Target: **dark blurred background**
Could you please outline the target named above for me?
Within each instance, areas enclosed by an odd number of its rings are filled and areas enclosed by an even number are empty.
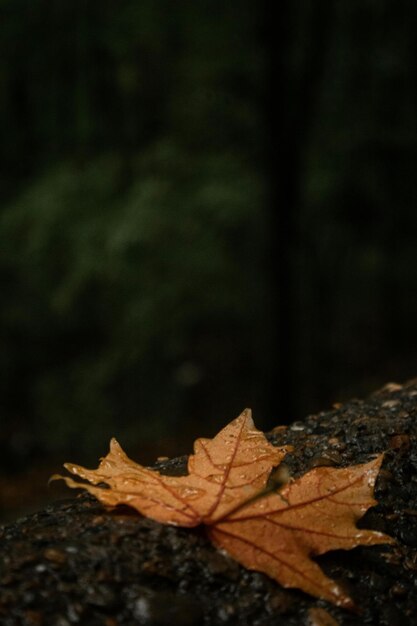
[[[249,0],[87,0],[3,0],[0,4],[0,286],[0,504],[3,514],[27,509],[46,498],[45,477],[67,460],[95,466],[113,434],[138,461],[152,462],[157,455],[187,453],[195,436],[211,436],[246,406],[254,408],[256,424],[267,430],[391,381],[417,376],[415,353],[417,301],[416,231],[417,227],[417,4],[403,0],[280,1],[278,19],[272,15],[273,2]]]

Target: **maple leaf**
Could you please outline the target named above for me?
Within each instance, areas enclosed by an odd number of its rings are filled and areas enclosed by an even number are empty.
[[[311,557],[335,549],[350,549],[359,545],[392,543],[393,539],[380,532],[358,529],[355,522],[376,502],[371,494],[384,455],[368,463],[344,468],[319,467],[277,489],[267,484],[272,470],[279,465],[292,446],[274,447],[254,425],[250,413],[247,409],[212,439],[197,439],[188,461],[188,475],[179,477],[167,476],[138,464],[128,458],[114,438],[111,442],[109,454],[102,459],[97,470],[91,470],[69,463],[63,465],[69,472],[89,483],[82,483],[69,477],[53,476],[64,479],[70,488],[84,488],[107,506],[125,504],[135,508],[138,512],[159,522],[189,527],[204,524],[213,543],[247,568],[263,572],[286,587],[297,587],[308,593],[347,608],[353,608],[353,603],[340,586],[327,577]]]

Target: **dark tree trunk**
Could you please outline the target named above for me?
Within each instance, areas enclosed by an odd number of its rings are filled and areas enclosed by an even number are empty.
[[[280,415],[285,415],[288,420],[295,419],[297,412],[296,396],[298,368],[295,357],[299,353],[296,344],[294,280],[303,280],[303,276],[296,276],[295,260],[300,243],[297,231],[305,179],[305,161],[328,50],[333,12],[333,3],[329,0],[322,0],[311,4],[310,15],[306,20],[303,10],[300,16],[293,2],[285,1],[279,4],[278,22],[272,18],[272,3],[265,1],[265,18],[267,38],[270,43],[269,88],[267,92],[267,126],[266,149],[270,186],[270,206],[267,227],[267,255],[266,262],[270,283],[269,301],[266,306],[269,323],[265,326],[267,335],[265,343],[269,348],[269,359],[266,364],[265,416],[276,416],[279,402]],[[295,57],[301,53],[302,61],[297,63]]]

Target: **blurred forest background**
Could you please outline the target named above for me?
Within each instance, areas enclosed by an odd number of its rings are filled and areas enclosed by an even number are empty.
[[[417,4],[403,0],[372,0],[279,2],[280,20],[272,19],[272,3],[247,0],[87,0],[0,0],[0,286],[0,509],[23,509],[35,494],[40,499],[46,476],[67,460],[94,465],[113,435],[141,462],[151,462],[159,454],[187,453],[195,436],[210,436],[247,406],[254,408],[256,424],[265,429],[296,419],[354,395],[364,394],[392,379],[400,381],[417,375],[415,348],[417,301],[416,235],[417,231]]]

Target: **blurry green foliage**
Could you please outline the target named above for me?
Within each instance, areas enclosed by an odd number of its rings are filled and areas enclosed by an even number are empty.
[[[197,155],[190,168],[188,155],[166,142],[130,160],[131,184],[121,186],[126,165],[115,153],[92,160],[82,168],[68,162],[49,169],[3,210],[0,223],[4,243],[0,255],[3,278],[2,332],[4,336],[2,398],[9,398],[9,411],[30,414],[41,442],[54,448],[81,445],[98,446],[98,427],[105,438],[114,430],[124,436],[154,437],[164,420],[173,432],[178,419],[188,411],[184,397],[192,386],[201,384],[210,373],[221,372],[216,345],[227,337],[233,352],[226,366],[224,385],[233,387],[233,365],[248,375],[237,361],[254,341],[254,322],[260,316],[259,301],[246,295],[256,293],[258,280],[252,260],[257,257],[261,230],[254,208],[261,202],[262,182],[237,158],[227,155]],[[233,345],[233,335],[246,335],[247,346]],[[12,399],[18,388],[25,390]]]
[[[261,12],[249,2],[206,2],[198,3],[140,0],[75,2],[34,0],[31,4],[6,0],[0,4],[0,116],[5,125],[0,150],[0,196],[3,206],[0,218],[0,278],[2,283],[0,382],[2,432],[11,456],[30,454],[35,447],[48,453],[73,449],[102,452],[112,434],[138,442],[163,434],[201,433],[198,421],[216,415],[221,424],[254,396],[254,349],[261,324],[261,295],[266,288],[260,272],[265,185],[259,160],[262,152],[262,95],[265,52],[258,32]]]
[[[111,434],[133,444],[160,436],[211,434],[245,406],[252,406],[271,426],[355,393],[365,393],[388,378],[401,379],[415,374],[415,316],[417,312],[416,207],[417,195],[416,40],[417,7],[404,0],[374,0],[281,2],[279,23],[271,17],[269,4],[242,0],[139,0],[44,1],[4,0],[0,1],[0,285],[0,440],[10,455],[3,462],[39,453],[94,455],[103,451]],[[289,268],[280,285],[271,280],[271,251],[278,240]],[[291,385],[292,412],[287,416],[288,397],[275,365],[279,362]],[[289,232],[277,233],[270,227],[279,211]],[[289,337],[287,352],[279,355],[274,336]],[[280,309],[289,311],[286,324],[280,324]]]

